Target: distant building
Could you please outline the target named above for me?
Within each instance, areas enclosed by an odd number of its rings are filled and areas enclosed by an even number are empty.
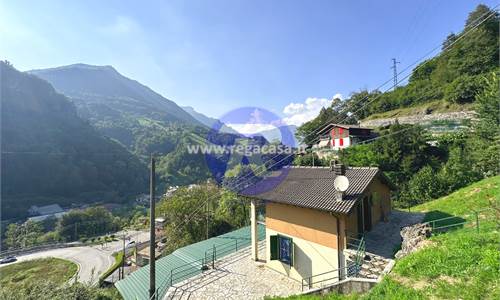
[[[166,219],[162,217],[157,217],[159,218],[155,218],[155,232],[156,238],[157,240],[161,240],[164,236],[165,235],[164,231],[164,227],[166,222]]]
[[[137,251],[135,256],[133,260],[137,266],[141,266],[141,267],[149,264],[150,258],[150,247],[148,246],[139,251]],[[156,249],[155,250],[155,257],[158,258],[161,256],[161,252]]]
[[[59,218],[63,216],[66,212],[65,210],[60,207],[60,205],[56,204],[50,204],[52,205],[40,206],[35,206],[37,205],[32,206],[28,209],[28,213],[33,217],[28,218],[28,220],[37,222],[42,221],[48,218],[54,217],[55,218]]]
[[[165,194],[163,195],[165,198],[169,198],[169,197],[173,196],[174,193],[178,190],[179,186],[170,186],[167,190]]]
[[[337,124],[330,123],[321,130],[319,132],[319,142],[313,146],[313,150],[317,151],[326,150],[333,150],[337,151],[341,149],[346,148],[359,143],[370,139],[374,137],[372,129],[368,128],[363,128],[357,125]]]

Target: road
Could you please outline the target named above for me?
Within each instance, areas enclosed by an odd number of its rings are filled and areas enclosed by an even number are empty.
[[[61,248],[48,250],[17,256],[18,261],[9,264],[1,265],[2,267],[11,264],[28,260],[50,257],[54,257],[68,260],[77,264],[79,268],[78,275],[78,281],[88,283],[96,283],[100,274],[107,270],[114,262],[112,255],[114,252],[119,251],[123,248],[123,240],[108,243],[104,245],[86,246]],[[134,231],[125,232],[126,236],[126,244],[131,241],[142,242],[149,240],[149,236],[148,232]],[[116,233],[116,237],[123,236],[123,232]]]

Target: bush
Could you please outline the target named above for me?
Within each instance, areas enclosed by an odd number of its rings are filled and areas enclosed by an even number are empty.
[[[115,256],[115,263],[99,277],[99,284],[102,284],[103,281],[114,272],[122,265],[123,261],[125,258],[123,254],[123,252],[118,252]]]
[[[417,172],[409,181],[405,191],[403,191],[400,200],[407,204],[412,205],[423,203],[436,198],[444,194],[444,188],[442,183],[440,179],[435,172],[431,166],[425,166]]]
[[[463,75],[457,78],[446,87],[445,92],[445,99],[449,102],[461,104],[474,102],[476,96],[482,89],[482,85],[480,80],[475,76]]]

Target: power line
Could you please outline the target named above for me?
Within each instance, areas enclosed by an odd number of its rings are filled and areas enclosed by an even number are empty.
[[[484,16],[489,15],[480,22],[479,22],[474,26],[461,34],[457,39],[442,51],[443,52],[447,51],[450,47],[456,43],[473,30],[474,30],[492,16],[496,14],[496,9],[500,4],[495,6],[492,10],[494,12],[489,12],[482,15],[480,18]],[[205,205],[199,205],[188,218],[184,219],[184,221],[175,226],[172,230],[174,232],[178,230],[182,226],[191,220],[194,216]],[[430,51],[426,53],[423,57],[409,65],[404,69],[397,74],[401,74],[427,56],[442,46],[439,46],[434,48]],[[321,129],[327,124],[334,120],[330,119],[318,128],[312,132],[305,136],[305,138],[317,133],[317,130]],[[361,107],[354,112],[355,113],[360,110],[373,101],[379,97],[375,97],[375,98],[366,103]],[[270,166],[269,168],[281,162],[285,159],[295,154],[290,154],[279,161]],[[213,198],[218,195],[214,195],[204,200],[207,202]],[[385,85],[392,80],[388,80],[379,87],[385,86]],[[166,285],[167,278],[161,286],[162,287]],[[367,96],[360,101],[367,100],[368,96]],[[411,73],[404,77],[405,78],[410,77]],[[240,186],[244,182],[240,182],[237,186]],[[419,65],[415,70],[421,67],[423,65]],[[255,175],[259,175],[264,172],[262,172]],[[269,160],[265,162],[269,162]]]
[[[491,12],[485,13],[478,19],[485,18],[469,29],[465,30],[458,38],[445,48],[442,51],[442,53],[450,49],[454,45],[488,19],[496,14],[495,10],[500,4],[493,8]],[[438,45],[415,61],[406,67],[396,75],[400,75],[416,64],[423,60],[428,56],[437,50],[441,49],[441,45]],[[383,92],[362,105],[351,114],[355,114],[363,109],[369,104],[380,98],[383,94],[391,89],[391,87],[389,87],[383,91]],[[304,139],[309,137],[314,134],[316,134],[328,124],[334,121],[337,117],[333,117],[305,136]],[[272,165],[267,167],[269,169],[274,166],[295,154],[290,154]],[[390,78],[374,90],[378,90],[392,80]],[[338,113],[340,115],[348,111],[349,107],[346,107]],[[253,173],[249,173],[238,180],[239,181],[249,177]],[[404,76],[403,80],[410,77],[412,73],[411,72]],[[349,118],[349,116],[339,121],[337,119],[337,123],[341,123]],[[265,168],[265,163],[269,162],[279,155],[270,159],[264,162],[263,165]],[[422,67],[424,65],[420,64],[412,71],[414,71]],[[360,102],[368,99],[369,95],[360,100]],[[320,138],[318,136],[310,142],[314,142]],[[224,175],[221,179],[225,177]]]

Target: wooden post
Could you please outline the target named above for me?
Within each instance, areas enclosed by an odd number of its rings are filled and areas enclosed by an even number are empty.
[[[478,212],[475,212],[476,222],[477,233],[479,233],[479,219]]]
[[[150,299],[156,299],[155,293],[156,289],[155,284],[156,279],[155,276],[155,231],[155,160],[153,155],[151,155],[151,162],[150,185],[150,267],[150,272],[149,276],[150,282],[149,293]]]
[[[257,223],[256,200],[252,198],[251,203],[251,249],[252,259],[256,261],[258,261],[258,236],[257,238],[258,232]]]

